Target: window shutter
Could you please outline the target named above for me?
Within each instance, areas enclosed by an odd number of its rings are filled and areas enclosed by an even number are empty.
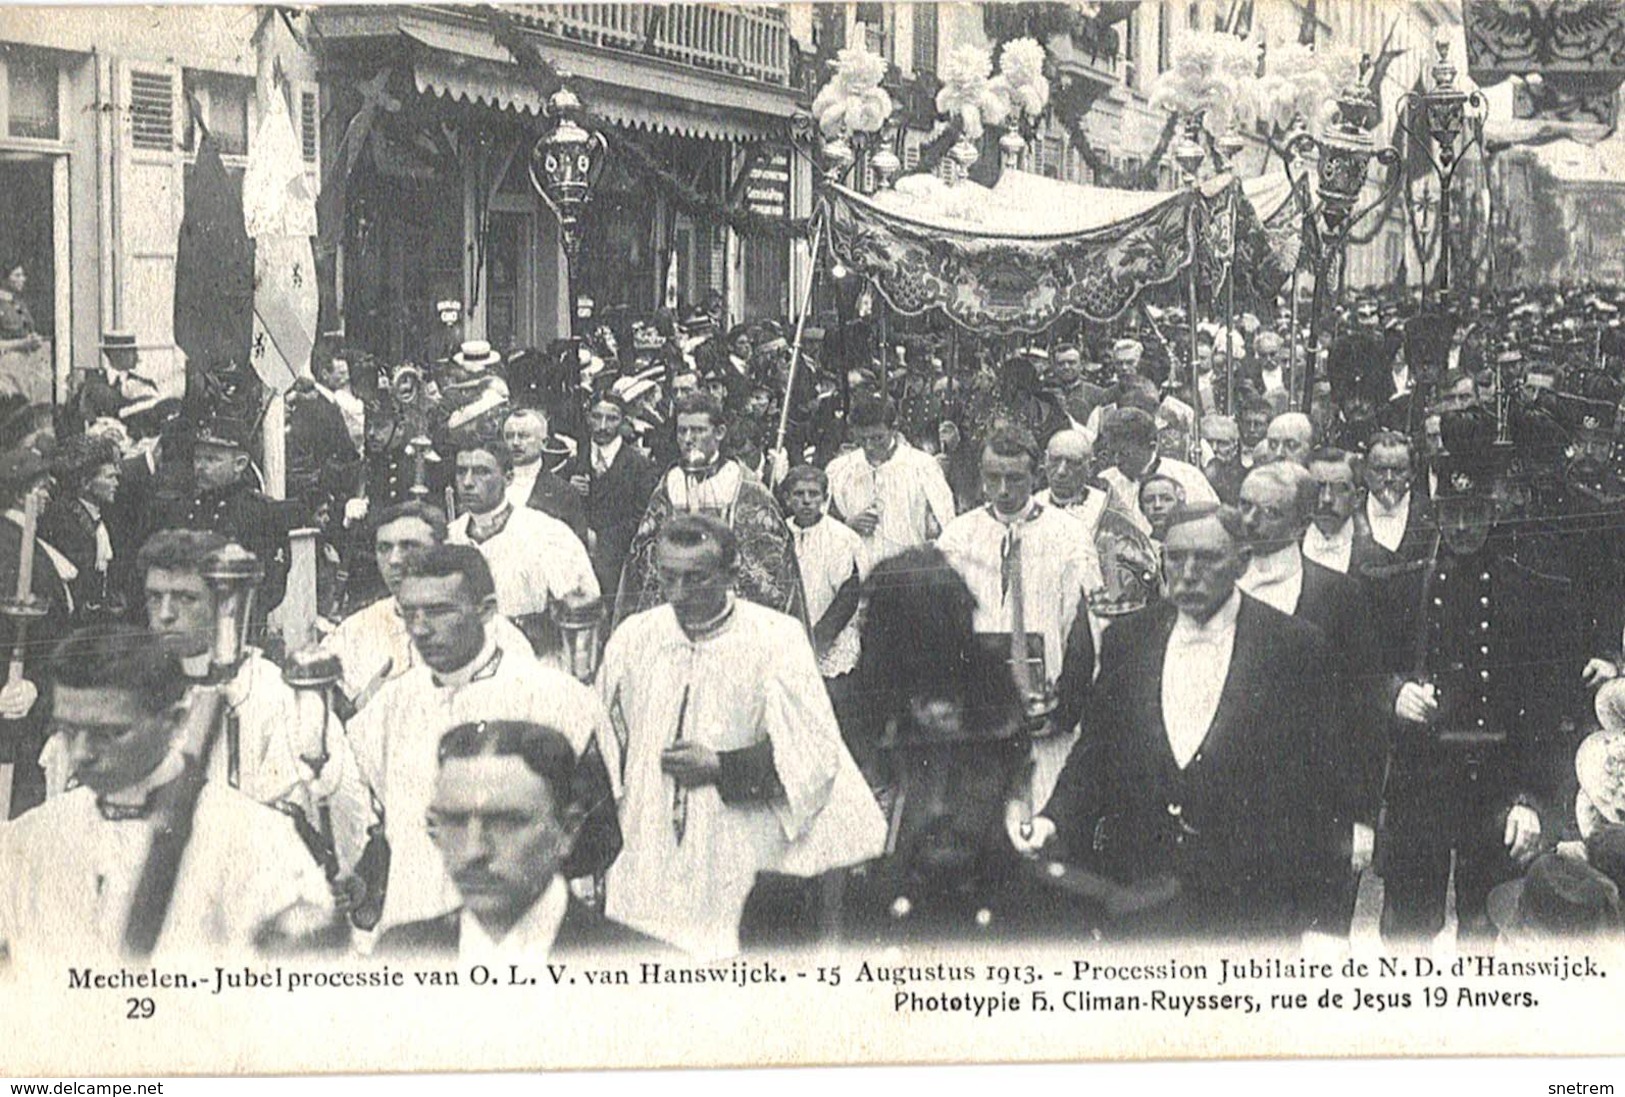
[[[132,146],[138,149],[169,152],[174,149],[173,82],[169,74],[133,70],[131,74],[131,94],[130,109],[132,128]]]
[[[305,91],[300,93],[300,131],[302,155],[306,161],[315,162],[318,156],[318,122],[317,95],[313,92]]]

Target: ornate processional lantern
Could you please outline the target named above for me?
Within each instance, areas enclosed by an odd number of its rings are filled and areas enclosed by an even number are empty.
[[[600,171],[607,149],[603,134],[583,128],[579,120],[583,113],[580,101],[567,87],[561,86],[549,99],[546,111],[558,119],[551,132],[537,141],[530,153],[529,172],[533,186],[558,219],[569,274],[573,276],[581,245],[579,219],[591,195],[591,189]]]

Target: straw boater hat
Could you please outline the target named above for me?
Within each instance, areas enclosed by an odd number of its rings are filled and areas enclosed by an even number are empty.
[[[464,370],[471,372],[481,372],[502,362],[502,356],[492,348],[489,342],[482,340],[470,340],[462,343],[458,352],[452,356],[452,362]]]
[[[1616,678],[1604,684],[1597,692],[1595,708],[1602,729],[1594,732],[1583,741],[1576,755],[1575,766],[1582,795],[1608,824],[1625,823],[1625,680]],[[1586,821],[1582,812],[1582,827]]]
[[[137,338],[133,332],[121,330],[113,330],[103,332],[99,346],[102,351],[119,350],[137,350]]]

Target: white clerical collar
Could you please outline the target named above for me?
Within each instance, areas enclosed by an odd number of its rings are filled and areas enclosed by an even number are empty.
[[[692,626],[685,626],[679,620],[678,628],[690,642],[697,642],[710,639],[725,629],[733,617],[737,602],[734,591],[726,592],[724,608],[712,618]]]
[[[1307,527],[1305,535],[1307,540],[1326,547],[1335,548],[1352,545],[1354,534],[1354,519],[1352,515],[1331,534],[1324,534],[1318,525],[1312,523]]]
[[[1197,642],[1218,640],[1234,631],[1239,612],[1241,594],[1239,589],[1234,589],[1231,595],[1206,622],[1198,622],[1182,610],[1178,612],[1173,631],[1173,637],[1183,642]]]
[[[1303,559],[1299,545],[1295,541],[1271,553],[1258,555],[1251,559],[1245,578],[1250,585],[1264,586],[1287,582],[1303,571]]]
[[[1025,508],[1017,514],[1007,515],[999,511],[993,503],[988,504],[988,513],[1000,524],[1008,527],[1026,523],[1035,519],[1042,510],[1042,506],[1035,498],[1031,498]]]
[[[185,766],[184,757],[178,747],[173,747],[153,770],[133,784],[108,794],[100,799],[105,803],[123,806],[139,806],[147,803],[153,791],[163,787],[180,776]]]
[[[487,625],[484,642],[478,654],[461,668],[446,673],[432,672],[433,680],[439,688],[461,688],[480,678],[494,673],[502,655],[497,643],[494,629]]]
[[[569,898],[568,886],[561,875],[556,874],[543,892],[524,914],[499,938],[493,938],[473,913],[464,907],[460,914],[459,954],[464,959],[494,956],[500,954],[538,959],[547,957],[551,952],[568,908]]]

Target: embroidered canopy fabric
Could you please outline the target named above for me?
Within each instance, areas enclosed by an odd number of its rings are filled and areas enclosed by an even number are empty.
[[[951,187],[928,175],[905,176],[891,190],[869,197],[835,184],[826,193],[830,246],[843,263],[868,277],[893,309],[909,316],[937,309],[968,330],[989,333],[1038,332],[1068,313],[1103,323],[1122,314],[1143,290],[1177,279],[1197,254],[1201,280],[1215,286],[1223,278],[1233,254],[1232,208],[1241,190],[1228,174],[1203,182],[1198,191],[1147,192],[1088,187],[1007,169],[992,188],[965,181]]]

